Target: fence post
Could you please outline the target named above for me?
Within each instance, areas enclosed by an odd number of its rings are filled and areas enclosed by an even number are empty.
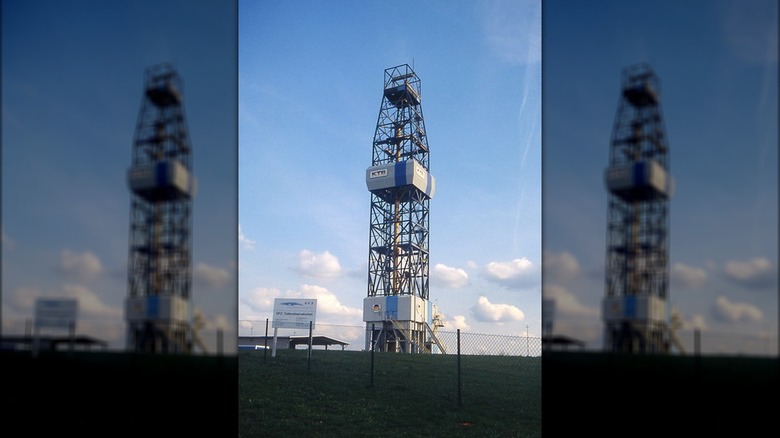
[[[266,360],[267,355],[268,333],[268,324],[269,320],[270,319],[266,318],[265,327],[264,347],[264,363]]]
[[[312,351],[312,337],[313,321],[310,320],[309,323],[308,347],[307,360],[307,371],[310,371],[310,367]]]
[[[528,328],[528,324],[526,324],[526,334],[525,332],[526,338],[526,354],[529,358],[531,356],[530,352],[529,335]]]
[[[458,387],[457,388],[457,392],[458,406],[461,407],[461,346],[460,329],[457,329],[457,383]]]
[[[371,337],[370,346],[371,350],[370,371],[370,387],[373,387],[374,371],[374,349],[375,351],[374,344],[375,340],[374,339],[375,328],[375,324],[372,323],[371,328]]]

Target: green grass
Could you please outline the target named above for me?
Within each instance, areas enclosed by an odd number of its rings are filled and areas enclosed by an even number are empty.
[[[453,355],[431,355],[374,353],[373,378],[371,352],[313,350],[310,362],[306,350],[279,350],[275,358],[261,351],[239,351],[239,435],[244,438],[301,436],[330,437],[384,437],[409,435],[433,437],[541,437],[541,359],[515,356],[461,356],[461,391],[459,404],[457,358]]]

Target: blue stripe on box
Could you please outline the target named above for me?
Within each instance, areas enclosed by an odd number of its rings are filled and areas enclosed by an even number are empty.
[[[429,171],[427,174],[426,190],[426,194],[429,196],[427,197],[431,197],[432,191],[432,177]]]
[[[406,179],[406,161],[395,162],[394,171],[395,185],[396,187],[405,185],[407,184]]]
[[[158,305],[159,301],[157,296],[147,296],[147,307],[146,312],[148,318],[158,318]]]
[[[641,187],[647,185],[647,172],[645,168],[645,161],[639,161],[634,164],[634,187]]]
[[[624,317],[629,318],[634,318],[636,315],[636,301],[634,296],[626,296],[624,300]]]
[[[163,187],[169,185],[170,181],[169,182],[168,162],[162,161],[157,163],[155,171],[156,173],[156,187]]]
[[[386,316],[394,319],[397,318],[398,312],[398,296],[388,296],[386,300]]]

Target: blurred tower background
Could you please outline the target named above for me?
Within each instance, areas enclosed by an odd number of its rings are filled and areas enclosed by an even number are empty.
[[[372,165],[366,170],[366,182],[371,195],[368,282],[368,293],[364,301],[364,320],[366,324],[366,349],[373,348],[379,351],[414,352],[433,352],[439,344],[431,325],[441,326],[441,319],[435,317],[436,310],[429,298],[429,204],[435,190],[435,181],[429,170],[429,151],[421,103],[421,81],[409,65],[403,64],[385,70],[383,96],[373,142]]]
[[[192,311],[190,300],[191,280],[191,213],[195,182],[192,172],[191,148],[183,106],[182,80],[169,64],[160,64],[148,68],[145,73],[144,92],[132,150],[132,164],[128,172],[128,182],[131,193],[131,206],[128,275],[128,296],[126,300],[125,313],[127,324],[127,347],[129,351],[151,353],[188,353],[192,352],[193,336],[191,325]]]
[[[605,349],[609,351],[636,353],[668,353],[670,340],[667,303],[668,297],[668,249],[669,199],[672,193],[673,181],[669,171],[669,152],[660,105],[660,81],[647,63],[626,67],[622,73],[622,88],[610,148],[609,165],[605,173],[605,182],[609,193],[607,226],[606,275],[606,295],[603,301],[602,313],[605,326]]]

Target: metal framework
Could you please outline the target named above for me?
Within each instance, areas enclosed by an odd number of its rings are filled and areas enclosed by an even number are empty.
[[[371,193],[368,280],[367,298],[364,302],[364,320],[367,324],[367,347],[381,351],[422,352],[434,351],[430,345],[439,343],[431,326],[434,311],[429,300],[429,203],[433,195],[434,181],[429,172],[429,151],[421,103],[421,81],[409,65],[403,64],[385,70],[383,96],[373,141],[372,165],[367,172],[367,184]]]
[[[159,353],[176,352],[190,353],[192,348],[189,301],[191,285],[191,219],[193,179],[191,175],[192,157],[182,98],[182,80],[169,64],[160,64],[146,69],[144,92],[133,145],[132,164],[128,174],[131,196],[128,279],[128,297],[126,305],[126,317],[128,321],[127,341],[128,349],[137,352]]]
[[[622,88],[612,137],[606,181],[609,192],[608,211],[606,265],[606,298],[604,302],[605,344],[607,350],[625,352],[668,352],[669,344],[666,320],[666,303],[668,291],[668,216],[672,182],[669,172],[669,153],[660,104],[660,82],[648,64],[638,64],[624,69],[622,76]]]
[[[369,270],[368,296],[414,295],[428,300],[429,266],[429,195],[413,185],[401,185],[373,191],[371,195]],[[420,80],[409,65],[405,64],[385,69],[384,92],[373,143],[372,166],[415,160],[428,172],[429,166],[429,152],[422,110]]]

